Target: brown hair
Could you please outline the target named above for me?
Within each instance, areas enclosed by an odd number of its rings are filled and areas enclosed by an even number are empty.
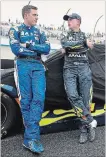
[[[22,10],[22,17],[24,18],[25,13],[30,13],[31,9],[37,10],[38,8],[34,6],[30,5],[27,5],[23,7]]]

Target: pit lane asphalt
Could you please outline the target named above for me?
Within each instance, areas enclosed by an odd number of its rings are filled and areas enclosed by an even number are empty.
[[[41,140],[45,148],[45,151],[40,155],[38,156],[43,157],[105,157],[105,127],[103,126],[99,127],[97,127],[96,132],[96,138],[94,142],[88,142],[85,144],[79,144],[78,142],[79,134],[79,130],[75,130],[71,131],[63,132],[49,134],[41,135]],[[21,133],[22,134],[13,135],[2,140],[1,141],[1,157],[34,157],[39,155],[34,154],[27,150],[23,148],[22,144],[23,140],[23,134]]]

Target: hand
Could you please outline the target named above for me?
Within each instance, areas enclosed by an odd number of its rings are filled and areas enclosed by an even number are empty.
[[[60,50],[62,54],[65,54],[66,52],[67,51],[63,48],[60,49]]]
[[[22,43],[24,44],[20,43],[20,47],[21,46],[26,48],[26,43]]]
[[[89,48],[92,49],[93,48],[93,44],[92,41],[87,39],[86,43]]]

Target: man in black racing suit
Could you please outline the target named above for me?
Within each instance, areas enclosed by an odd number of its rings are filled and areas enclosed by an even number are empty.
[[[61,43],[62,47],[61,51],[65,54],[64,61],[64,66],[63,73],[65,89],[67,94],[68,98],[81,122],[79,127],[81,131],[79,142],[81,143],[85,143],[88,139],[92,142],[95,138],[95,129],[97,125],[97,121],[92,118],[90,111],[90,105],[92,98],[92,82],[91,71],[89,65],[87,54],[88,47],[89,48],[93,48],[93,46],[92,42],[86,39],[85,34],[80,30],[81,18],[78,14],[74,13],[73,12],[70,16],[66,15],[62,18],[67,21],[68,21],[68,24],[69,30],[65,36],[64,34],[61,38]]]

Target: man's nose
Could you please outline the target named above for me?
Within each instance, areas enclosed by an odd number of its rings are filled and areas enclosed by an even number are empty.
[[[38,16],[36,16],[36,20],[38,20]]]

